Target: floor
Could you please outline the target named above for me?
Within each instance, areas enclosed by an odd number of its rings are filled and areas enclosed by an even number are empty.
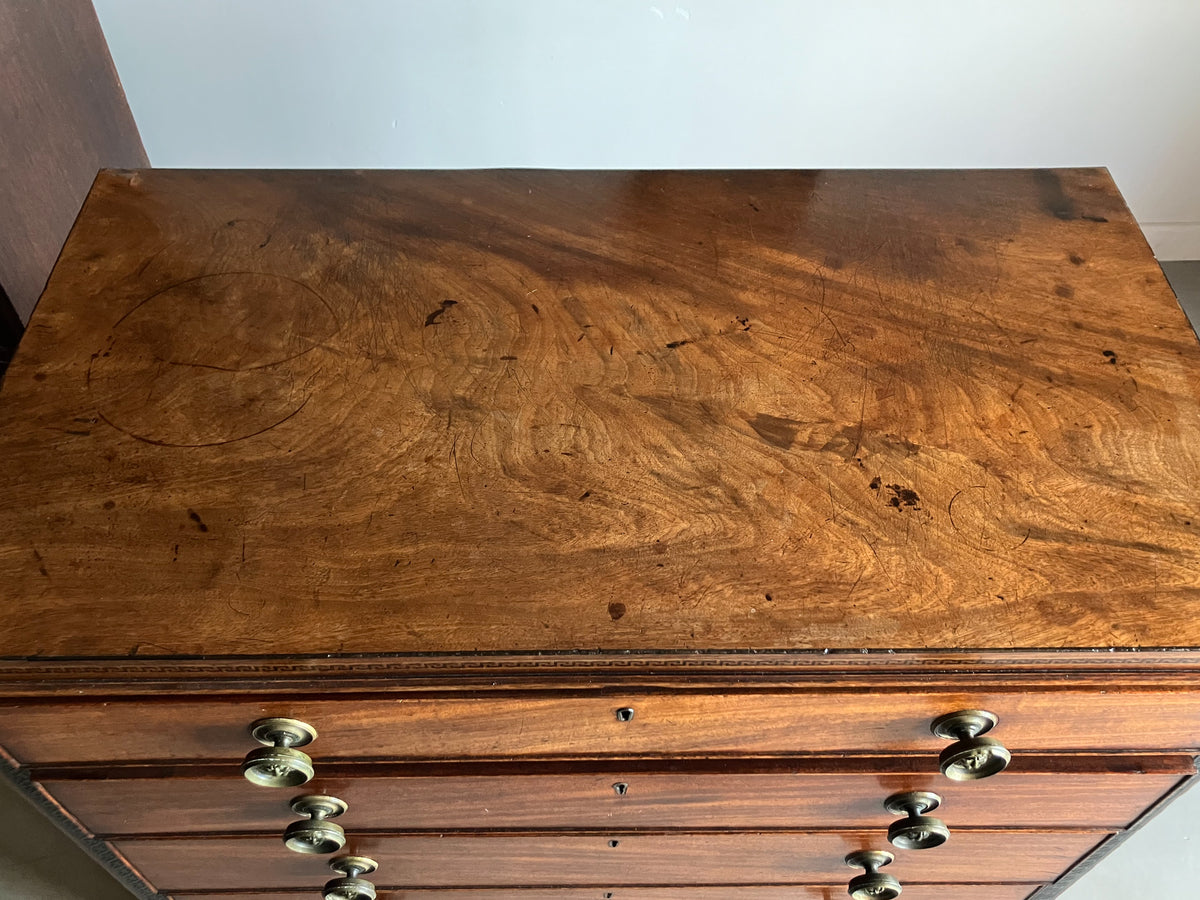
[[[1193,897],[1200,879],[1200,789],[1194,789],[1151,820],[1116,851],[1062,895],[1062,900],[1129,900],[1136,897]],[[0,778],[0,897],[24,900],[129,900],[130,894],[23,800]],[[1163,268],[1193,326],[1200,330],[1200,262],[1163,263]]]

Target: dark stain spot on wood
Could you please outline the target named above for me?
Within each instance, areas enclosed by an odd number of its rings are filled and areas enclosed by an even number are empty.
[[[870,489],[878,491],[882,484],[880,476],[875,476],[871,481],[869,485]]]
[[[1112,365],[1117,365],[1117,355],[1113,350],[1102,350],[1102,355],[1107,358],[1108,363]]]
[[[187,509],[188,518],[196,524],[197,529],[201,532],[207,533],[209,529],[207,525],[203,521],[198,513],[191,509]]]
[[[499,358],[505,361],[514,361],[518,358],[514,355],[504,355]]]
[[[736,320],[742,327],[742,331],[750,331],[751,326],[747,317],[737,316]]]
[[[449,309],[453,306],[457,305],[457,301],[446,299],[441,302],[439,308],[428,314],[424,322],[425,327],[435,325],[440,317]]]
[[[618,602],[613,602],[608,604],[608,614],[613,621],[617,621],[625,615],[627,610],[625,604]]]
[[[843,268],[844,263],[841,257],[836,255],[830,254],[825,257],[824,263],[825,267],[834,270],[839,270]]]
[[[103,509],[108,510],[114,509],[116,505],[115,501],[110,499],[103,503]]]
[[[586,489],[579,498],[580,501],[584,500],[591,496],[591,491]]]
[[[1078,214],[1074,203],[1065,193],[1060,177],[1054,171],[1043,169],[1034,172],[1033,176],[1040,203],[1044,211],[1058,219],[1068,221],[1078,218]]]
[[[1106,223],[1109,221],[1106,217],[1095,215],[1082,215],[1078,218],[1088,221],[1098,223]]]
[[[974,241],[966,237],[960,236],[955,239],[955,245],[969,253],[975,253],[977,249],[977,246]]]
[[[65,433],[69,435],[78,436],[90,436],[90,431],[74,430],[66,430]]]
[[[693,341],[689,339],[682,339],[684,340],[673,341],[666,344],[667,349],[673,349],[692,343]]]
[[[753,430],[766,442],[779,449],[788,450],[795,443],[798,431],[802,424],[794,420],[762,413],[758,413],[749,423]]]
[[[1075,294],[1074,290],[1069,284],[1061,283],[1054,288],[1055,295],[1061,298],[1068,299],[1072,299]]]
[[[768,602],[773,602],[773,597],[771,593],[766,593],[765,596],[765,600]]]
[[[42,372],[34,373],[33,380],[40,382],[45,381],[48,377],[46,373]]]
[[[540,315],[540,311],[539,307],[535,304],[531,303],[531,307],[535,313],[536,314]]]
[[[889,505],[898,508],[902,506],[911,508],[920,509],[920,499],[917,493],[913,490],[898,484],[890,484],[886,486],[893,495],[889,500]]]
[[[760,208],[752,201],[748,201],[748,205],[756,212],[760,212]]]
[[[1071,264],[1078,266],[1085,264],[1085,259],[1077,253],[1070,253],[1068,258]]]

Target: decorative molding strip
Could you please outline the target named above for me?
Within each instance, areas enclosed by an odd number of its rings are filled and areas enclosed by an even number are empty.
[[[669,686],[676,689],[723,688],[824,688],[835,682],[845,687],[921,684],[926,687],[978,685],[978,673],[986,668],[991,685],[1028,688],[1040,684],[1080,689],[1119,682],[1124,689],[1158,686],[1200,687],[1200,649],[1145,650],[911,651],[596,651],[329,656],[309,658],[281,657],[239,657],[0,660],[0,698],[137,694],[167,690],[183,693],[319,693],[595,688],[607,686]]]

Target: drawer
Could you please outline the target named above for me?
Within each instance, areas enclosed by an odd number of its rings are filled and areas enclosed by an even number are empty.
[[[881,846],[879,832],[838,833],[537,835],[499,834],[353,837],[346,851],[376,859],[380,868],[370,879],[383,888],[604,886],[845,884],[854,873],[842,863],[846,852]],[[316,889],[331,875],[324,858],[291,853],[276,836],[237,838],[133,839],[114,842],[114,848],[161,891]],[[969,832],[956,835],[936,851],[900,853],[887,871],[904,883],[962,883],[996,878],[1012,884],[1051,881],[1107,836],[1099,833],[1045,832]]]
[[[383,767],[328,764],[308,785],[285,792],[253,786],[237,775],[41,780],[42,788],[91,832],[104,837],[152,834],[279,832],[296,817],[287,804],[297,794],[330,794],[347,802],[350,810],[338,820],[349,833],[494,829],[594,830],[599,829],[753,830],[845,827],[884,831],[895,816],[884,811],[882,799],[899,791],[932,790],[944,797],[939,815],[953,828],[1017,827],[1121,829],[1195,770],[1190,757],[1120,757],[1083,760],[1093,771],[1078,771],[1081,762],[1068,758],[1018,758],[1002,776],[964,784],[937,775],[920,759],[900,760],[890,766],[874,761],[851,773],[854,761],[741,760],[716,764],[688,760],[671,766],[660,764],[591,766],[566,772],[567,765],[485,764],[449,766],[421,765]]]
[[[508,889],[448,890],[401,890],[380,892],[380,900],[828,900],[846,895],[845,882],[839,884],[775,887],[748,886],[726,887],[622,888],[619,892],[598,888],[559,888],[519,890]],[[1026,900],[1040,885],[1016,884],[950,884],[944,885],[906,884],[903,893],[904,900],[963,900],[973,897],[983,900]],[[265,893],[173,894],[174,900],[310,900],[318,894],[309,890]],[[848,877],[854,873],[847,869]]]
[[[321,734],[307,750],[315,760],[569,758],[791,755],[801,753],[923,753],[933,759],[946,743],[930,735],[929,724],[936,715],[979,706],[999,714],[1000,722],[991,735],[1015,751],[1160,750],[1200,749],[1200,694],[1170,691],[995,693],[841,693],[826,692],[666,693],[458,697],[231,700],[178,703],[145,701],[12,703],[0,706],[0,744],[21,764],[112,761],[237,760],[255,745],[246,733],[249,722],[264,716],[287,716],[310,722]],[[634,710],[628,722],[617,718],[619,709]]]

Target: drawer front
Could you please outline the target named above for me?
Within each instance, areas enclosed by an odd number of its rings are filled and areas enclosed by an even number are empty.
[[[523,835],[500,834],[354,837],[346,850],[378,860],[379,869],[370,879],[382,888],[539,886],[728,885],[844,884],[854,873],[842,863],[846,852],[881,846],[879,832],[848,833]],[[157,889],[170,892],[263,889],[317,889],[330,875],[324,859],[289,852],[278,838],[128,839],[113,844]],[[1013,884],[1051,881],[1107,836],[1093,833],[1049,832],[970,832],[959,834],[935,851],[900,853],[888,871],[902,882],[957,883],[995,879]]]
[[[558,830],[638,829],[727,830],[858,828],[883,833],[896,816],[883,809],[883,800],[892,793],[916,790],[936,791],[944,801],[938,814],[955,830],[962,828],[1014,827],[1122,829],[1185,776],[1178,774],[1085,774],[1020,771],[1020,760],[1003,776],[962,785],[935,774],[832,774],[757,772],[739,773],[611,771],[573,774],[422,775],[318,777],[302,788],[280,791],[254,787],[239,776],[44,781],[41,787],[94,834],[107,837],[152,834],[279,832],[297,817],[288,810],[291,797],[305,793],[333,795],[347,802],[350,810],[338,820],[349,833],[491,829]]]
[[[619,893],[601,888],[500,889],[460,890],[410,890],[380,891],[380,900],[515,900],[667,900],[828,900],[846,895],[845,882],[837,884],[776,887],[742,886],[735,887],[622,888]],[[1040,885],[1014,884],[950,884],[946,885],[906,884],[903,891],[904,900],[965,900],[972,897],[982,900],[1027,900]],[[174,894],[174,900],[310,900],[318,894],[310,890],[266,893]]]
[[[976,706],[998,713],[1001,722],[991,734],[1015,751],[1200,749],[1200,694],[1181,692],[914,693],[822,693],[653,694],[367,699],[190,702],[16,703],[0,706],[0,745],[23,764],[116,761],[239,759],[255,745],[245,731],[249,723],[265,715],[294,717],[313,724],[321,735],[307,750],[315,760],[569,758],[790,755],[801,753],[923,753],[933,758],[946,744],[930,734],[929,723],[936,715]],[[618,719],[619,708],[635,711],[628,721]]]

